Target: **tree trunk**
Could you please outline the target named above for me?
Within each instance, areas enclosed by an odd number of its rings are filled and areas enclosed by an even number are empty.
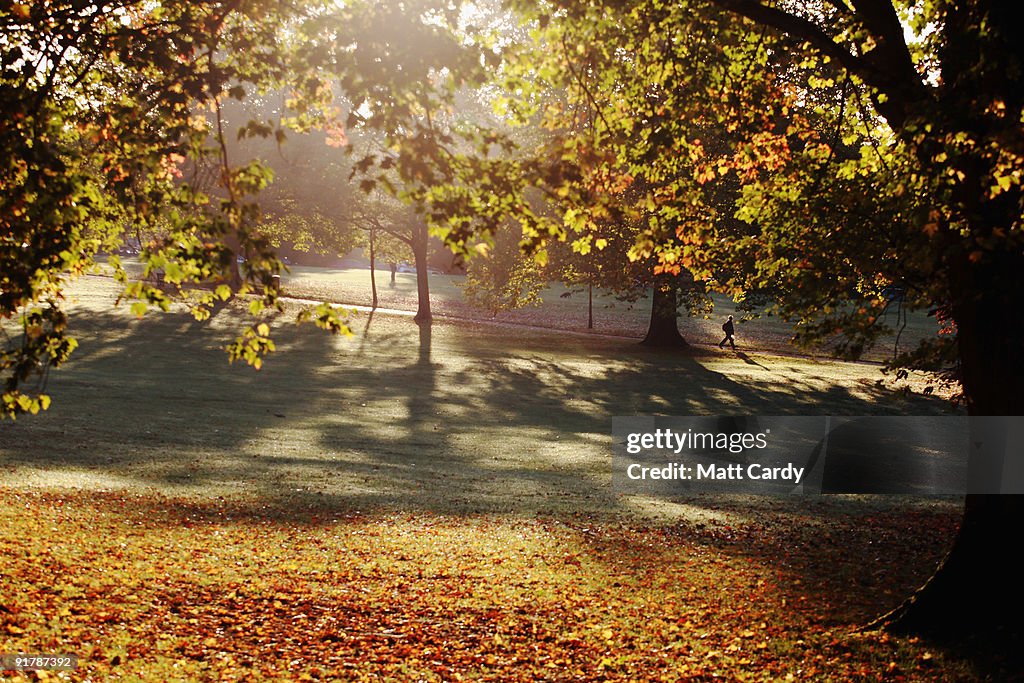
[[[243,283],[243,278],[238,260],[238,257],[242,256],[242,251],[240,241],[234,233],[230,233],[224,238],[224,242],[231,252],[231,259],[228,268],[228,282],[233,289],[238,289]]]
[[[416,270],[418,302],[418,310],[414,318],[415,322],[429,322],[432,318],[430,303],[427,259],[428,239],[427,227],[423,225],[416,228],[416,233],[411,245],[413,250]]]
[[[237,257],[232,259],[230,266],[230,273],[229,278],[230,284],[233,289],[238,289],[243,283],[243,279]]]
[[[924,173],[948,189],[951,169],[959,179],[948,198],[940,189],[933,202],[948,214],[960,219],[936,259],[951,270],[948,287],[957,334],[961,378],[970,415],[1024,415],[1024,392],[1019,385],[1024,373],[1024,299],[1019,294],[1020,274],[1024,269],[1018,240],[1006,237],[1019,227],[1021,191],[1017,183],[997,197],[988,190],[999,169],[991,150],[1019,139],[1019,116],[997,117],[979,103],[997,103],[1011,113],[1020,111],[1024,42],[1019,40],[1019,3],[980,1],[957,4],[944,13],[937,56],[943,77],[942,88],[926,86],[899,34],[903,31],[892,3],[853,3],[855,13],[881,48],[856,57],[844,52],[843,66],[877,90],[874,100],[881,114],[917,155]],[[950,552],[929,581],[903,605],[874,623],[896,631],[948,636],[997,632],[1020,634],[1024,591],[1017,558],[1020,531],[1024,526],[1024,496],[1004,495],[967,495],[963,523]],[[716,4],[793,35],[832,46],[831,38],[805,21],[757,2],[716,0]],[[969,153],[963,147],[947,161],[946,142],[966,133],[973,144]],[[970,222],[970,236],[965,240],[961,227]],[[966,252],[980,259],[972,263]]]
[[[375,310],[378,306],[378,296],[375,278],[375,231],[371,228],[369,232],[369,256],[370,272],[372,296],[372,304],[371,308]]]
[[[679,332],[677,326],[678,310],[678,289],[673,283],[668,285],[656,285],[653,289],[651,317],[647,335],[641,343],[645,345],[657,347],[682,348],[688,345]]]
[[[1009,641],[1023,633],[1021,619],[1024,612],[1024,585],[1020,580],[1019,535],[1024,526],[1024,496],[1005,494],[977,494],[967,495],[963,522],[951,549],[931,578],[900,607],[869,625],[900,633],[915,633],[939,639],[955,639],[973,635],[994,642]],[[953,318],[956,324],[961,378],[970,416],[1024,415],[1024,394],[1019,383],[1024,374],[1024,353],[1020,343],[1024,333],[1024,310],[1014,284],[1016,273],[1024,272],[1024,259],[1013,253],[995,254],[985,263],[973,264],[965,257],[953,269],[952,292],[971,292],[976,295],[959,297],[953,305]],[[1006,457],[1021,458],[1023,453],[1007,452]]]
[[[951,639],[974,635],[989,639],[1019,635],[1021,631],[1021,615],[1024,608],[1024,592],[1020,587],[1019,549],[1015,538],[1024,523],[1024,496],[1018,495],[967,495],[963,521],[956,540],[943,562],[926,584],[894,611],[882,617],[869,627],[879,626],[896,633],[911,633]]]
[[[1004,494],[968,494],[963,522],[951,550],[929,581],[901,606],[872,624],[897,632],[957,638],[969,634],[1005,636],[1022,633],[1021,620],[1024,598],[1018,558],[1020,530],[1024,528],[1024,496]],[[1024,271],[1024,259],[1010,251],[993,254],[987,263],[974,264],[965,256],[952,269],[952,291],[977,293],[953,303],[953,317],[956,324],[961,376],[970,416],[1024,415],[1024,394],[1018,381],[1024,376],[1024,356],[1020,341],[1024,332],[1024,310],[1013,284],[1016,274]],[[1007,452],[1005,457],[1018,458],[1024,454]]]
[[[396,284],[397,263],[393,262],[389,263],[390,273],[390,287],[394,288]]]
[[[593,284],[588,284],[588,329],[593,329]]]

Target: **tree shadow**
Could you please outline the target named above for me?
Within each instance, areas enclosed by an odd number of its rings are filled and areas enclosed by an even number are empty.
[[[6,465],[31,467],[52,472],[63,470],[121,477],[144,484],[198,486],[216,477],[225,458],[239,459],[254,431],[280,426],[293,408],[292,397],[312,380],[316,366],[324,361],[329,339],[282,326],[277,336],[280,363],[269,363],[258,372],[242,363],[229,364],[224,348],[242,328],[238,315],[224,313],[204,323],[182,314],[147,315],[142,320],[118,310],[76,316],[72,332],[81,343],[69,363],[51,376],[47,390],[55,400],[49,411],[0,429],[0,458]]]
[[[340,508],[386,506],[450,513],[497,511],[528,515],[546,512],[625,510],[621,497],[610,489],[611,418],[618,415],[780,414],[940,412],[945,406],[938,398],[896,402],[879,386],[825,386],[793,373],[738,380],[691,355],[653,352],[628,343],[539,334],[517,336],[502,328],[417,325],[406,319],[369,320],[358,345],[280,323],[274,331],[279,347],[259,373],[241,364],[227,365],[222,346],[232,339],[238,318],[224,314],[205,324],[181,315],[148,316],[140,321],[118,312],[84,316],[78,324],[83,346],[70,365],[53,376],[54,407],[47,414],[16,423],[0,432],[0,449],[4,464],[48,470],[87,470],[156,485],[199,487],[217,484],[271,499],[309,491]]]

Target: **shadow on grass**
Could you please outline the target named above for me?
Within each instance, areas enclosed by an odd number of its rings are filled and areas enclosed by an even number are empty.
[[[183,487],[198,493],[206,486],[270,499],[307,494],[339,508],[399,507],[408,510],[523,513],[622,510],[622,499],[610,489],[611,418],[615,415],[758,414],[862,414],[882,412],[940,412],[944,406],[938,398],[895,403],[891,392],[871,385],[853,388],[786,371],[739,379],[696,356],[647,350],[625,342],[510,331],[482,326],[416,325],[410,320],[385,317],[369,320],[359,341],[337,339],[281,323],[275,333],[279,348],[259,373],[241,364],[228,365],[222,348],[233,336],[237,317],[222,311],[210,324],[179,315],[151,316],[138,320],[117,313],[80,316],[77,330],[83,345],[67,368],[55,374],[50,389],[56,402],[48,414],[5,425],[0,433],[0,463],[9,468],[29,467],[46,472],[89,471],[157,487]]]
[[[753,359],[747,354],[745,352],[737,351],[735,355],[742,360],[747,364],[756,366],[766,370],[770,369]]]

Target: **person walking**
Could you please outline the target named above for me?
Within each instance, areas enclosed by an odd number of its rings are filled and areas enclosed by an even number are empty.
[[[723,324],[722,328],[726,336],[719,344],[719,348],[724,348],[725,343],[729,342],[734,351],[736,348],[734,339],[735,329],[732,315],[729,315],[727,321]]]

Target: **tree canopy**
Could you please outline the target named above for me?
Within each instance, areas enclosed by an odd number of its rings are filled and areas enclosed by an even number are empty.
[[[288,129],[303,131],[316,124],[343,136],[346,127],[384,131],[395,152],[389,159],[411,177],[421,171],[416,146],[429,126],[420,115],[450,101],[455,77],[480,71],[481,58],[451,36],[457,10],[413,2],[399,8],[377,3],[281,2],[87,2],[63,0],[45,3],[6,2],[0,5],[0,149],[5,160],[0,171],[0,318],[5,321],[0,373],[4,383],[2,413],[9,416],[46,409],[50,399],[43,392],[47,370],[64,362],[75,348],[62,302],[67,281],[94,268],[100,255],[114,250],[128,234],[148,234],[142,253],[147,277],[159,275],[162,287],[146,280],[131,282],[115,257],[109,260],[137,314],[149,307],[170,308],[172,296],[188,303],[198,318],[207,317],[215,300],[256,293],[249,306],[255,316],[278,303],[271,279],[281,268],[253,197],[271,182],[273,173],[259,161],[231,157],[222,114],[230,101],[288,88],[291,115],[274,122],[254,121],[242,127],[244,135],[285,139]],[[259,366],[263,354],[273,349],[265,324],[257,319],[228,350],[232,356]],[[341,311],[325,304],[303,314],[327,330],[346,331]],[[246,263],[238,274],[235,255],[245,253]],[[343,91],[348,110],[343,110],[335,94]]]
[[[749,0],[594,2],[511,3],[531,32],[531,40],[506,48],[496,81],[500,108],[522,125],[540,125],[548,133],[530,148],[507,136],[479,134],[478,154],[435,156],[447,179],[427,193],[437,232],[458,248],[497,229],[510,216],[523,228],[523,246],[543,259],[547,240],[567,240],[579,250],[603,248],[602,223],[637,227],[631,258],[657,258],[655,273],[686,274],[740,299],[756,297],[795,323],[798,341],[830,344],[839,352],[856,358],[884,331],[883,314],[895,307],[924,309],[939,317],[946,332],[894,360],[896,366],[946,370],[962,384],[967,405],[974,413],[1019,413],[1022,397],[995,378],[1024,371],[1016,339],[1022,304],[1013,287],[1021,263],[1022,53],[1012,37],[1013,13],[1000,3],[896,3],[866,0],[776,5]],[[547,209],[536,211],[529,197],[543,192]]]
[[[21,333],[4,347],[5,413],[40,409],[47,399],[22,389],[41,369],[60,364],[73,348],[60,302],[63,284],[130,231],[160,223],[145,247],[147,268],[173,287],[222,280],[232,286],[186,292],[199,316],[218,298],[260,289],[264,298],[252,310],[274,305],[274,292],[264,286],[280,268],[251,197],[272,180],[264,164],[230,158],[222,127],[226,101],[287,88],[292,115],[241,126],[242,135],[287,138],[286,128],[324,127],[335,140],[362,126],[383,134],[383,147],[352,162],[364,191],[381,186],[424,210],[436,235],[466,251],[510,220],[522,230],[521,246],[543,262],[547,240],[567,240],[581,253],[608,245],[600,230],[628,224],[636,234],[629,257],[657,259],[653,275],[684,275],[740,299],[761,296],[797,325],[797,337],[856,356],[883,331],[882,314],[893,306],[925,308],[946,320],[949,332],[897,360],[897,364],[953,371],[974,412],[1014,412],[1021,398],[989,381],[1000,372],[1020,370],[1021,359],[1005,328],[1021,319],[1012,286],[1021,255],[1021,53],[1010,36],[1011,12],[997,3],[825,2],[779,7],[750,0],[695,0],[683,3],[510,3],[521,19],[522,43],[467,39],[458,6],[312,3],[283,7],[276,3],[75,3],[9,4],[2,10],[5,172],[2,316],[18,319]],[[499,128],[459,117],[458,89],[483,86],[504,118]],[[165,290],[135,282],[125,291],[138,307],[170,305]],[[251,333],[234,353],[256,363],[269,342]],[[199,159],[213,160],[219,170],[210,188],[194,181]],[[509,121],[541,127],[545,134],[525,138],[506,131]],[[227,277],[240,250],[248,256],[242,285]],[[317,316],[328,328],[343,329],[337,314],[324,308]]]
[[[534,29],[538,44],[509,54],[511,110],[541,117],[553,131],[553,144],[516,168],[562,201],[562,218],[526,235],[589,241],[598,220],[632,221],[643,227],[633,247],[633,257],[655,256],[662,272],[684,272],[737,297],[764,296],[772,308],[796,323],[798,339],[829,343],[855,357],[883,331],[882,314],[894,305],[928,310],[943,321],[943,332],[893,364],[944,371],[960,383],[969,413],[1012,416],[1024,410],[1024,399],[1010,378],[1024,376],[1022,297],[1018,283],[1024,260],[1022,171],[1024,167],[1024,48],[1014,39],[1016,12],[1003,2],[902,2],[847,0],[780,4],[746,0],[641,1],[625,3],[594,2],[514,3]],[[966,520],[952,552],[934,578],[891,621],[913,630],[962,631],[978,626],[1010,629],[1024,595],[1015,585],[1005,529],[1024,518],[1019,498],[968,496]],[[539,108],[535,94],[547,88],[568,92],[566,103]],[[982,619],[982,611],[995,604],[1003,609]]]

